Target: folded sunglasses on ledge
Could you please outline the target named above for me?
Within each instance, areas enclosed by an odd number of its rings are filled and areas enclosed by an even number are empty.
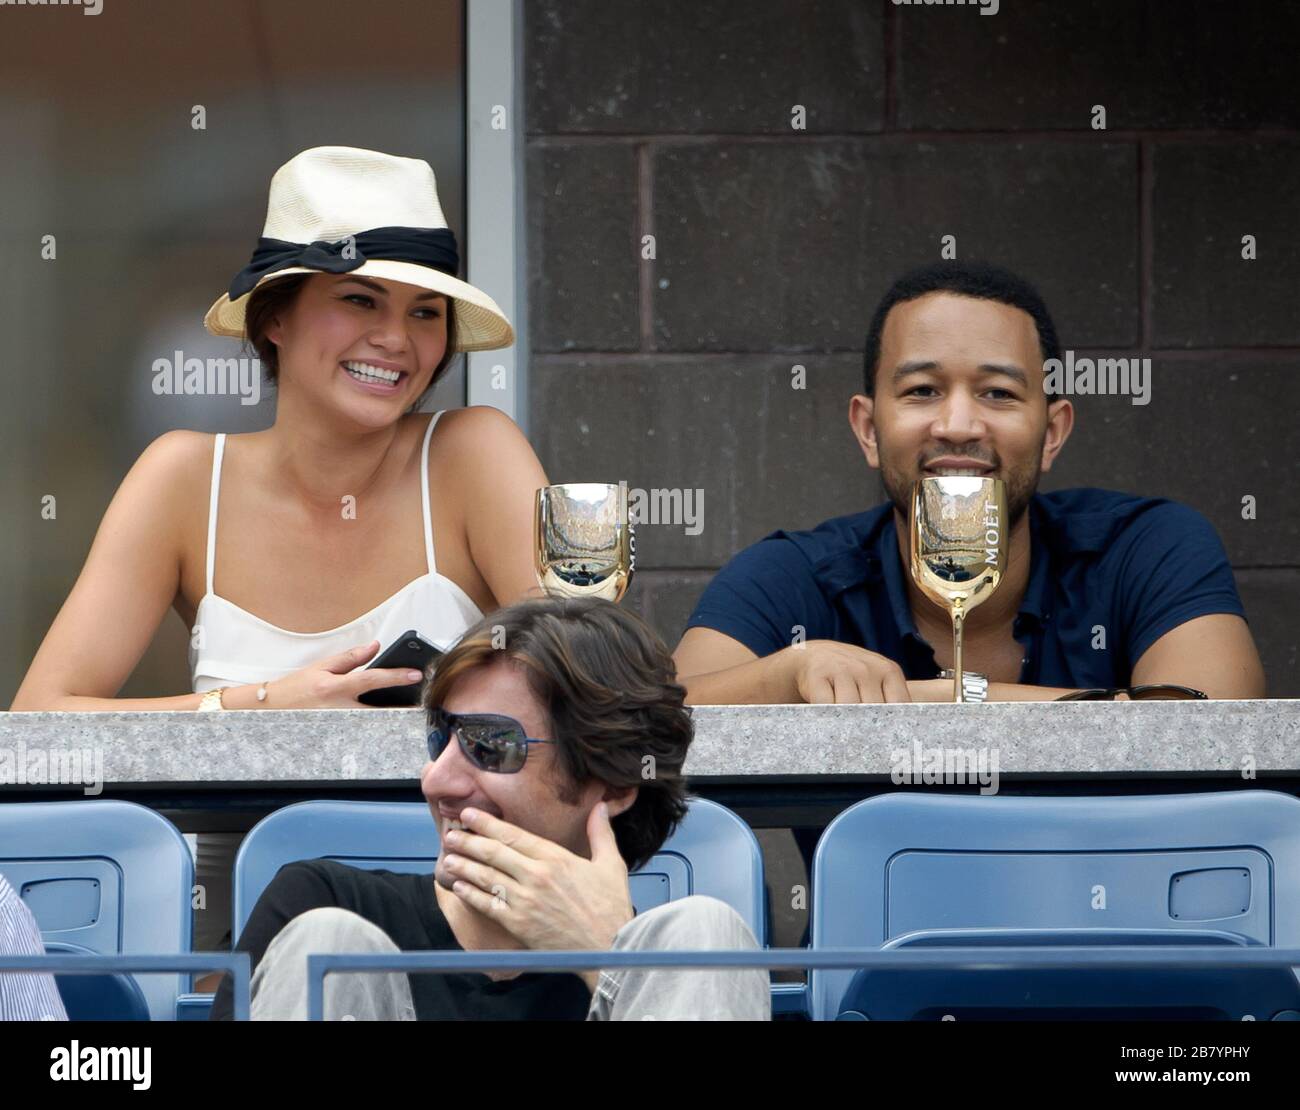
[[[1102,688],[1082,690],[1054,699],[1058,701],[1067,701],[1114,700],[1118,694],[1125,693],[1130,700],[1208,700],[1205,693],[1189,687],[1166,684],[1137,685],[1129,688]]]

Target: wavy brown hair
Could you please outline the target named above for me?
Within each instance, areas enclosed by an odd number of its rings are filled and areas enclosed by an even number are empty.
[[[560,799],[571,806],[579,800],[580,786],[593,778],[613,787],[638,787],[635,803],[610,821],[621,853],[630,870],[642,865],[656,853],[686,813],[686,788],[682,767],[693,733],[691,710],[684,705],[685,688],[677,682],[674,662],[665,644],[642,620],[613,602],[596,599],[546,598],[521,602],[490,614],[469,630],[437,664],[423,695],[426,713],[444,703],[458,679],[505,656],[522,664],[532,691],[546,711],[562,778],[554,783]]]

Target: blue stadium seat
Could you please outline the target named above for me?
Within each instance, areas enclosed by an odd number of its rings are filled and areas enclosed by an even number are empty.
[[[1285,794],[1253,789],[1229,792],[1137,797],[983,797],[889,794],[856,804],[833,821],[818,843],[813,866],[812,948],[852,947],[1197,944],[1300,946],[1300,800]],[[1300,1010],[1300,989],[1291,970],[1100,971],[1015,969],[996,971],[813,971],[809,977],[809,1009],[814,1019],[1065,1018],[1254,1018],[1262,1020]]]
[[[55,981],[69,1021],[149,1021],[150,1017],[148,1003],[135,977],[128,973],[84,974],[55,974]],[[45,943],[46,954],[97,955],[81,945],[53,941]]]
[[[13,802],[0,805],[0,870],[31,909],[50,953],[84,951],[108,955],[168,955],[188,953],[191,944],[193,861],[183,837],[171,823],[147,807],[121,801],[89,800],[65,802]],[[172,1020],[185,983],[182,975],[154,974],[136,980],[152,1020]],[[72,976],[59,976],[60,991],[73,990],[79,1006],[94,1006],[116,994],[115,1011],[121,1016],[131,1011],[130,990],[121,991],[108,975],[89,977],[101,982],[66,987]]]
[[[232,896],[233,937],[239,938],[260,894],[283,865],[302,859],[328,858],[354,867],[431,874],[441,849],[436,826],[425,803],[307,801],[287,806],[268,815],[251,830],[237,853]],[[658,854],[629,878],[634,907],[639,913],[667,901],[697,893],[710,895],[735,907],[764,946],[767,934],[761,854],[756,838],[747,825],[729,809],[705,799],[691,798],[688,815]],[[179,1000],[179,1020],[206,1020],[213,995],[189,995]]]
[[[253,828],[243,842],[236,858],[233,895],[233,935],[239,937],[259,895],[283,864],[302,859],[327,858],[356,867],[431,874],[440,850],[436,824],[424,803],[310,801],[287,806],[267,816]],[[634,906],[639,913],[668,901],[694,894],[707,894],[733,906],[752,929],[761,946],[767,942],[761,853],[756,838],[748,826],[729,809],[705,799],[692,797],[688,814],[658,854],[629,878]]]

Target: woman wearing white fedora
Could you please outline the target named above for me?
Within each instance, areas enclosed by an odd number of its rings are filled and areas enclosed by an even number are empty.
[[[514,340],[512,327],[490,296],[456,278],[457,248],[438,201],[433,171],[426,162],[351,148],[327,147],[306,150],[281,167],[272,180],[266,225],[252,260],[204,317],[213,334],[248,338],[278,389],[275,423],[263,432],[229,436],[174,430],[154,440],[127,474],[104,517],[82,572],[45,638],[14,700],[13,710],[183,710],[352,707],[364,690],[420,680],[404,672],[355,670],[409,627],[441,645],[454,640],[482,615],[535,589],[531,536],[534,493],[548,481],[527,440],[508,416],[482,406],[429,415],[413,410],[457,352],[505,347]],[[191,629],[192,693],[145,699],[116,699],[171,605]]]
[[[249,340],[278,391],[274,425],[262,432],[228,436],[176,430],[155,439],[132,467],[107,509],[82,572],[36,654],[12,705],[13,710],[149,710],[359,707],[358,695],[373,688],[420,681],[418,671],[360,669],[408,628],[445,647],[485,613],[535,590],[531,533],[534,494],[548,479],[526,439],[507,415],[483,406],[426,415],[415,409],[456,352],[499,348],[513,343],[513,328],[490,296],[457,278],[457,246],[439,205],[433,171],[426,162],[353,148],[327,147],[306,150],[281,167],[272,180],[265,228],[250,262],[204,317],[209,332]],[[193,692],[154,698],[116,698],[171,606],[192,630],[190,657]]]

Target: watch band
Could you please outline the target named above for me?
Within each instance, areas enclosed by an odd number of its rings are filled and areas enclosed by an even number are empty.
[[[962,698],[962,703],[984,703],[987,699],[989,681],[987,676],[977,672],[963,671],[962,682],[963,689]],[[940,672],[939,678],[951,680],[955,677],[955,672],[951,669],[945,669]]]
[[[972,672],[963,672],[963,703],[981,703],[986,702],[989,684],[987,676]]]

